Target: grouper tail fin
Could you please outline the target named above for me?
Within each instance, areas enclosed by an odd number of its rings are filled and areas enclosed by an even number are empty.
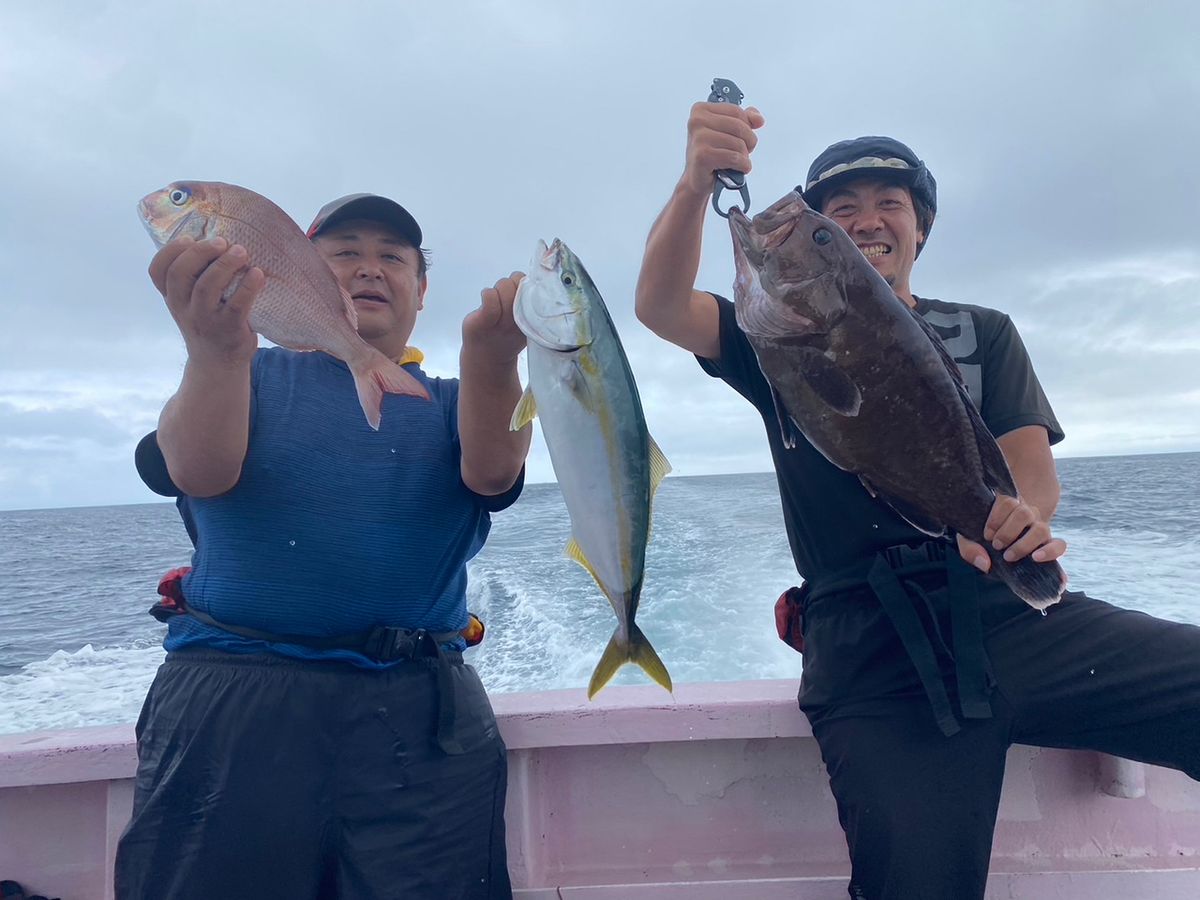
[[[622,666],[630,662],[636,663],[657,683],[669,691],[673,689],[670,674],[649,641],[635,624],[630,623],[628,638],[623,640],[620,627],[615,631],[594,671],[588,686],[588,699],[592,699],[611,679]]]
[[[995,550],[990,544],[984,544],[991,559],[991,572],[1001,578],[1009,588],[1023,600],[1035,609],[1042,610],[1058,602],[1066,584],[1066,575],[1057,561],[1038,562],[1027,556],[1011,564],[1003,558],[1002,551]]]

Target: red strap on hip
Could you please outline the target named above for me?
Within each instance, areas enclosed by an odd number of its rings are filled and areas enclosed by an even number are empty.
[[[793,586],[784,591],[775,603],[774,611],[776,628],[779,638],[795,650],[802,653],[804,649],[802,607],[802,595],[801,588]]]

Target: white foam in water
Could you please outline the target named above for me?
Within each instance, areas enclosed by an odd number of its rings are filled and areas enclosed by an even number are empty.
[[[165,654],[158,645],[94,650],[90,644],[72,653],[58,650],[47,659],[26,665],[19,673],[0,677],[0,734],[34,730],[68,728],[90,725],[130,723],[136,720],[150,683]]]
[[[145,615],[159,573],[186,560],[186,540],[173,508],[164,505],[93,510],[58,510],[24,514],[0,513],[0,669],[17,670],[0,678],[0,733],[134,722],[163,653],[158,643],[163,628]],[[799,582],[788,549],[773,474],[667,479],[659,493],[638,621],[677,683],[765,678],[799,679],[801,657],[776,638],[772,607],[781,590]],[[591,577],[561,554],[570,530],[560,493],[554,485],[530,485],[516,507],[497,516],[486,548],[470,565],[468,603],[488,624],[485,643],[467,654],[491,692],[585,688],[617,621]],[[1061,466],[1065,494],[1055,530],[1071,544],[1063,563],[1074,591],[1177,621],[1199,623],[1200,502],[1192,492],[1200,465],[1200,453],[1071,461]],[[112,575],[61,589],[62,572],[98,571],[97,558]],[[625,666],[612,684],[645,684],[649,680],[636,666]],[[70,542],[55,539],[75,525]]]

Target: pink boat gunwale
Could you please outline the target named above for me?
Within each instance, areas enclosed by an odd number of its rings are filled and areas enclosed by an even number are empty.
[[[589,704],[582,689],[492,695],[493,705],[509,751],[508,837],[510,868],[518,900],[845,900],[849,863],[819,751],[795,699],[795,680],[679,684],[671,696],[656,686],[609,687]],[[1178,772],[1090,753],[1021,747],[1011,749],[995,837],[988,897],[1099,900],[1147,897],[1181,900],[1200,898],[1200,785]],[[129,815],[136,755],[131,724],[0,736],[0,878],[20,880],[28,889],[67,900],[107,900],[112,896],[110,872],[117,839]]]

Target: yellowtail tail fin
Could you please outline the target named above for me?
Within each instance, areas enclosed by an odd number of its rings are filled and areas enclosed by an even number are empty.
[[[594,671],[588,687],[588,699],[592,699],[611,679],[624,664],[632,662],[640,666],[651,679],[669,691],[673,690],[671,678],[665,666],[648,640],[636,625],[630,624],[629,641],[622,641],[619,630],[614,633]]]

